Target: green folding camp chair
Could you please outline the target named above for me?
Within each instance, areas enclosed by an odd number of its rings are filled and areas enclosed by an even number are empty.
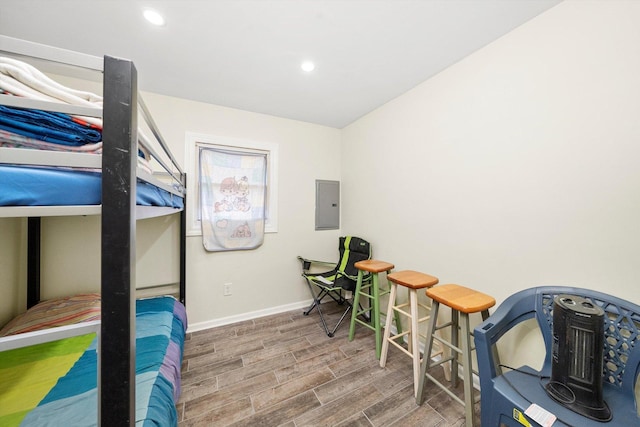
[[[309,315],[314,308],[318,311],[323,326],[328,336],[332,338],[339,326],[352,308],[352,304],[347,297],[347,292],[351,293],[355,290],[357,281],[358,271],[354,265],[358,261],[366,260],[371,258],[371,248],[369,242],[357,237],[348,236],[339,238],[339,251],[340,257],[337,265],[330,262],[316,261],[298,257],[302,264],[302,275],[306,280],[313,299],[312,303],[303,315]],[[321,306],[322,300],[327,296],[341,305],[345,305],[345,309],[334,328],[330,330],[326,322]],[[331,270],[321,273],[315,273],[309,272],[314,265],[336,266]],[[363,277],[363,282],[369,282],[370,274]]]

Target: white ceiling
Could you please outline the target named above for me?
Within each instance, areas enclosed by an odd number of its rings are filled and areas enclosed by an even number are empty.
[[[0,4],[0,33],[6,35],[96,55],[108,54],[133,60],[138,70],[140,89],[157,93],[340,128],[347,125],[560,2],[562,0],[3,0]],[[153,27],[141,18],[144,7],[150,7],[164,14],[167,22],[164,27]],[[299,66],[303,60],[313,60],[317,68],[311,73],[304,73]]]

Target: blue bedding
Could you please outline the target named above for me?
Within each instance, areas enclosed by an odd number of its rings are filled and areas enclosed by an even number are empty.
[[[81,336],[59,341],[0,353],[0,373],[6,383],[0,386],[0,426],[97,426],[96,341],[95,336]],[[177,426],[176,404],[180,393],[180,373],[187,322],[184,306],[172,297],[160,297],[140,300],[136,304],[136,426]],[[25,374],[11,378],[14,372],[47,372],[59,369],[60,365],[70,366],[43,392],[38,391],[44,385],[24,383]],[[40,392],[44,398],[33,399],[33,395]],[[29,405],[24,405],[29,399],[34,403]],[[12,382],[17,382],[18,386],[11,386]]]
[[[37,110],[31,110],[16,108],[0,105],[0,129],[28,137],[48,142],[70,146],[77,146],[102,141],[101,131],[66,114],[62,113]]]
[[[101,173],[66,169],[7,165],[0,165],[0,206],[50,206],[73,205],[97,205],[101,203]],[[183,209],[183,199],[151,184],[138,180],[136,196],[137,205],[150,206],[165,206]]]

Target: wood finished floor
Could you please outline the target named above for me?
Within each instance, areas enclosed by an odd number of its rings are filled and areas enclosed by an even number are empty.
[[[412,365],[409,357],[391,345],[385,369],[381,368],[376,357],[373,331],[361,326],[357,327],[354,341],[348,342],[348,324],[345,320],[333,338],[326,337],[316,311],[305,317],[300,310],[289,312],[188,334],[185,344],[185,354],[182,369],[182,394],[178,405],[179,427],[196,426],[280,426],[291,427],[314,426],[464,426],[464,411],[462,406],[432,383],[426,385],[426,399],[422,406],[417,406],[413,394]],[[342,308],[333,303],[324,304],[330,326],[340,317],[336,310]],[[433,375],[442,377],[442,368],[432,370]],[[456,388],[456,394],[462,396],[462,382]]]

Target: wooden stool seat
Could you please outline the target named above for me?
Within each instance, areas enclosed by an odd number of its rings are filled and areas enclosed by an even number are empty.
[[[423,273],[411,270],[405,270],[397,272],[388,275],[388,280],[411,289],[420,289],[433,286],[438,283],[439,279],[433,276]]]
[[[369,259],[356,262],[354,265],[358,270],[358,277],[354,294],[353,307],[349,335],[349,341],[352,341],[355,335],[355,330],[356,322],[374,331],[376,343],[376,356],[380,360],[382,333],[382,326],[380,318],[380,297],[390,293],[389,285],[386,289],[381,291],[379,287],[379,273],[389,273],[395,266],[391,263],[379,260]],[[368,283],[364,283],[364,272],[371,272],[371,278]],[[361,305],[362,298],[367,299],[369,304],[363,309]],[[400,325],[399,317],[396,316],[396,325],[399,329]],[[369,321],[364,321],[358,318],[358,316],[364,316]]]
[[[367,271],[372,273],[376,273],[387,272],[396,267],[392,264],[384,261],[369,259],[370,260],[365,260],[357,262],[354,265],[357,269]]]
[[[418,290],[432,287],[438,283],[439,279],[431,275],[411,270],[405,270],[388,274],[387,279],[392,283],[387,314],[387,322],[382,343],[382,351],[380,359],[380,366],[385,367],[389,345],[391,344],[413,359],[414,383],[414,393],[417,397],[421,355],[419,348],[419,323],[430,319],[431,308],[418,302]],[[390,326],[390,321],[393,314],[408,317],[408,331],[398,330],[395,335],[391,335]],[[399,285],[408,289],[409,302],[396,304],[396,297]],[[420,306],[428,314],[419,318],[419,310]],[[407,337],[407,349],[404,345],[405,336]],[[397,319],[396,324],[401,324]],[[424,354],[433,355],[429,352]],[[404,309],[408,307],[408,311]]]
[[[466,314],[480,312],[494,306],[496,302],[494,298],[475,290],[454,284],[446,284],[427,290],[426,295],[433,300],[445,305],[458,311]]]
[[[431,310],[432,310],[425,342],[425,353],[430,352],[435,341],[451,349],[451,356],[432,363],[427,357],[423,358],[420,369],[419,384],[416,399],[417,404],[421,405],[424,400],[425,381],[429,379],[455,400],[464,406],[465,412],[466,426],[471,427],[475,425],[473,406],[475,404],[473,384],[473,367],[471,353],[474,349],[471,342],[472,334],[468,315],[480,312],[484,321],[489,317],[489,308],[495,305],[495,299],[478,291],[455,284],[446,284],[427,289],[425,293],[433,301]],[[431,374],[429,370],[434,367],[451,361],[451,382],[455,389],[458,379],[458,365],[463,366],[464,400],[460,398]],[[437,321],[440,304],[448,306],[451,310],[451,321],[437,326]],[[450,328],[452,338],[448,341],[435,334],[443,328]]]

